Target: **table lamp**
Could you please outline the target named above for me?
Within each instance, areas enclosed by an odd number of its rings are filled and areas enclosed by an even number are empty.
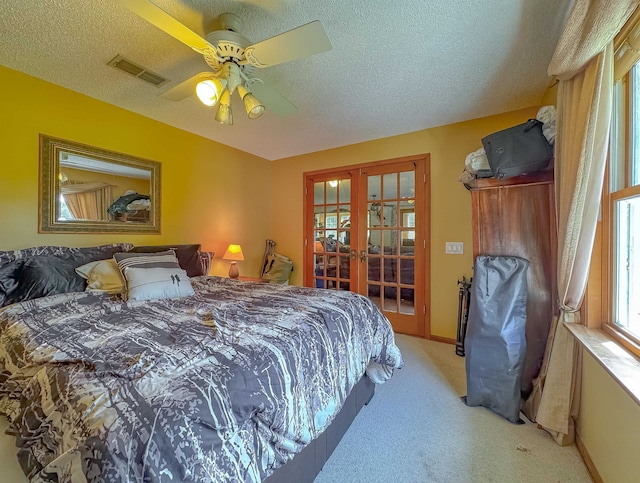
[[[229,271],[229,278],[234,279],[238,278],[239,274],[237,265],[237,261],[243,261],[244,258],[241,246],[237,244],[230,244],[227,249],[223,257],[223,260],[231,260]]]

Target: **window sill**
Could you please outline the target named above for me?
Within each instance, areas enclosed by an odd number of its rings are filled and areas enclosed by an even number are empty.
[[[640,405],[640,361],[614,340],[601,330],[588,328],[582,325],[569,323],[564,325],[572,335],[601,365],[622,387],[631,397],[636,403]]]

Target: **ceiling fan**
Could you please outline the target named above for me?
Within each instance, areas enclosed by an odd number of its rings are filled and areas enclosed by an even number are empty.
[[[190,47],[202,55],[212,71],[200,73],[182,82],[160,95],[165,99],[179,101],[195,93],[206,106],[218,106],[216,120],[223,124],[232,124],[231,95],[237,91],[242,100],[249,119],[259,118],[266,108],[281,116],[286,116],[296,111],[296,107],[276,90],[266,85],[259,79],[252,76],[256,68],[264,68],[317,54],[332,49],[331,43],[321,23],[317,20],[254,44],[241,33],[243,21],[234,14],[224,13],[218,17],[216,30],[202,37],[188,28],[149,0],[117,0],[126,8]]]

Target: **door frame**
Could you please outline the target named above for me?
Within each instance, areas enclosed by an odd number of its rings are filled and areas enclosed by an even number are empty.
[[[425,276],[424,277],[423,307],[415,307],[418,324],[417,336],[431,339],[431,261],[430,257],[431,249],[431,184],[430,153],[421,154],[352,165],[340,166],[302,173],[303,183],[303,285],[309,287],[313,286],[314,271],[309,269],[313,264],[313,249],[307,234],[312,232],[310,212],[308,211],[314,207],[309,207],[308,198],[309,186],[313,187],[313,181],[325,181],[335,178],[351,177],[352,181],[351,185],[353,190],[357,180],[361,176],[360,172],[373,167],[405,163],[411,161],[415,163],[424,163],[423,176],[424,197],[423,212],[426,219],[422,230],[416,230],[416,245],[420,245],[423,252],[422,257]],[[354,200],[352,192],[352,213],[359,202]],[[353,176],[354,169],[357,175],[355,180]],[[359,239],[360,235],[352,232],[351,236],[357,235]]]

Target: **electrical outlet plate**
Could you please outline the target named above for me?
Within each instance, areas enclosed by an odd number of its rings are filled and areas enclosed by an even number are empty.
[[[464,252],[464,243],[462,242],[446,242],[446,245],[445,250],[446,254],[463,254]]]

